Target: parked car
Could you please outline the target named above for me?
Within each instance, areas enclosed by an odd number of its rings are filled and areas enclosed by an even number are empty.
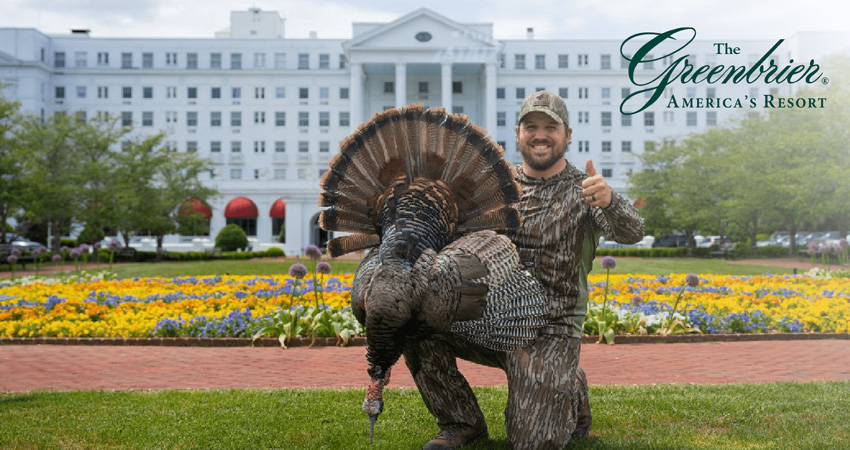
[[[38,242],[32,241],[22,236],[16,235],[7,236],[9,242],[14,248],[18,248],[22,252],[31,252],[45,245]]]
[[[665,234],[653,242],[652,247],[684,247],[688,245],[688,241],[687,237],[683,235],[671,234]]]

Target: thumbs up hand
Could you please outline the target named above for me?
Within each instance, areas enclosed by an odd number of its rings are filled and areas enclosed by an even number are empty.
[[[587,159],[586,164],[586,168],[588,176],[582,183],[582,194],[590,205],[603,208],[609,206],[612,200],[612,191],[602,176],[596,172],[593,163],[591,159]]]

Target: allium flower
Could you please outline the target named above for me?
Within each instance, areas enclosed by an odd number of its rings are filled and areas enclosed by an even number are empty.
[[[318,260],[321,258],[322,254],[321,250],[316,246],[314,245],[308,245],[304,250],[305,255],[311,259],[312,260]]]
[[[686,284],[691,287],[696,287],[698,286],[700,281],[697,275],[693,273],[689,273],[686,277],[685,280]]]
[[[65,246],[61,246],[60,251],[60,252],[65,253],[69,251],[69,247]]]
[[[49,250],[44,246],[40,246],[39,248],[35,250],[35,252],[36,256],[40,256],[40,255],[45,253]]]
[[[325,262],[321,262],[317,264],[316,268],[318,272],[322,274],[327,275],[331,273],[331,267],[329,263]]]
[[[96,251],[100,249],[102,245],[101,242],[97,242],[93,244],[93,249]]]
[[[810,254],[810,255],[815,253],[817,248],[817,244],[815,242],[809,241],[807,244],[807,253]]]
[[[15,264],[17,261],[18,260],[18,256],[13,253],[7,257],[7,262],[10,264]]]
[[[630,303],[633,306],[640,306],[643,302],[644,300],[640,295],[636,294],[631,298]]]
[[[75,248],[70,251],[70,256],[72,259],[76,259],[80,257],[81,256],[81,252],[79,248]]]
[[[21,250],[17,248],[13,248],[10,253],[15,256],[17,257],[21,255]]]
[[[298,280],[303,279],[307,274],[307,269],[305,265],[297,263],[290,266],[289,271],[289,275],[293,277]]]
[[[61,261],[62,260],[62,256],[59,254],[54,254],[52,257],[52,261],[55,263],[57,263]]]
[[[117,250],[120,244],[119,243],[117,240],[112,240],[109,244],[109,250],[114,252],[115,251]]]
[[[612,269],[616,267],[616,261],[614,257],[610,256],[604,256],[601,261],[602,268],[607,269]]]
[[[88,253],[90,249],[89,245],[88,245],[84,243],[82,244],[80,244],[78,248],[79,249],[81,253]]]

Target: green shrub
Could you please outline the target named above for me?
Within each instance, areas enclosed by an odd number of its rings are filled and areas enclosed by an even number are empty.
[[[76,242],[76,246],[84,243],[90,245],[94,244],[96,242],[103,240],[105,236],[104,232],[98,227],[87,224],[78,236]]]
[[[283,257],[285,256],[285,252],[281,249],[277,247],[271,247],[265,251],[265,256],[268,257]]]
[[[248,245],[248,240],[245,231],[239,226],[234,224],[230,224],[221,229],[215,239],[215,246],[225,252],[231,251],[235,251],[239,249],[245,249]]]
[[[763,247],[758,247],[756,250],[756,255],[760,257],[769,257],[767,258],[776,257],[781,257],[789,255],[789,249],[781,246],[767,246]]]

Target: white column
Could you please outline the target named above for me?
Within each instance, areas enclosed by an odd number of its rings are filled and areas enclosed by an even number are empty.
[[[442,106],[445,107],[448,113],[452,113],[452,64],[449,62],[445,62],[441,64],[441,84],[442,102]]]
[[[496,119],[496,66],[492,63],[485,64],[485,83],[484,104],[485,108],[484,121],[484,125],[489,135],[493,137],[497,136]]]
[[[350,126],[352,130],[359,126],[363,121],[362,113],[364,110],[364,105],[362,64],[358,63],[350,64]],[[287,228],[287,242],[289,242],[289,228]]]
[[[275,239],[271,235],[272,229],[271,218],[269,215],[271,204],[269,201],[263,201],[257,203],[259,215],[257,219],[257,235],[258,243],[266,243],[275,242]]]
[[[306,246],[303,242],[304,228],[302,215],[303,209],[303,202],[294,199],[287,202],[286,221],[286,235],[285,252],[287,256],[295,256],[302,254],[302,248]]]
[[[406,63],[396,63],[395,68],[395,107],[401,107],[407,105],[406,94]]]

